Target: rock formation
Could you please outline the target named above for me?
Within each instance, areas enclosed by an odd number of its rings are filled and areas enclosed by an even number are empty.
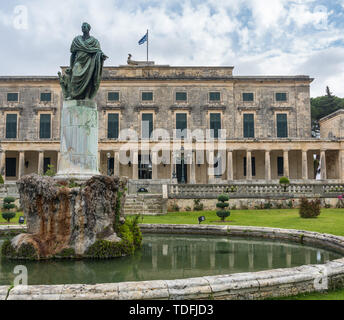
[[[6,256],[12,258],[44,259],[58,257],[102,257],[101,253],[95,251],[95,247],[104,251],[104,246],[116,251],[113,256],[125,255],[129,250],[121,252],[121,248],[134,245],[124,238],[125,234],[121,234],[121,229],[125,222],[123,207],[125,200],[125,190],[127,183],[127,179],[123,178],[104,176],[95,176],[84,184],[78,185],[72,181],[57,181],[50,177],[34,175],[24,176],[18,183],[21,205],[27,220],[27,234],[21,234],[11,240],[11,244],[5,244],[1,252]],[[112,257],[111,253],[107,252],[106,258]]]

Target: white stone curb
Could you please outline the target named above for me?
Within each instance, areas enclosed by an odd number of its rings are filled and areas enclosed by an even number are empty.
[[[187,299],[191,300],[202,299],[261,299],[296,295],[302,293],[307,293],[324,290],[316,284],[326,282],[329,289],[344,288],[344,258],[321,265],[308,265],[292,268],[270,270],[258,272],[213,276],[186,279],[130,282],[90,285],[66,285],[16,286],[9,293],[8,300],[139,300],[168,299],[172,300]],[[160,225],[146,224],[140,226],[143,233],[195,234],[242,236],[286,240],[311,244],[328,248],[344,255],[344,237],[307,231],[257,227],[198,225]],[[0,287],[0,298],[5,300],[9,287]]]

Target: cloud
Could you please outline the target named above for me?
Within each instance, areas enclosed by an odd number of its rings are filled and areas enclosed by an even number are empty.
[[[235,65],[235,75],[273,75],[308,74],[317,79],[311,87],[312,96],[323,94],[325,86],[329,84],[336,95],[344,96],[344,89],[341,85],[344,73],[341,57],[343,49],[344,37],[339,17],[344,13],[344,0],[335,0],[330,4],[319,0],[229,0],[220,2],[216,0],[159,0],[124,1],[104,0],[100,1],[88,0],[62,0],[58,1],[46,0],[24,0],[0,5],[0,27],[6,47],[0,51],[0,59],[7,62],[0,65],[0,75],[55,75],[60,65],[68,65],[70,56],[69,51],[71,42],[74,36],[81,33],[81,22],[88,21],[92,27],[91,33],[100,40],[103,50],[110,58],[105,64],[110,65],[126,64],[127,54],[130,52],[135,60],[146,60],[146,47],[137,44],[148,28],[150,33],[150,59],[159,64],[180,65]],[[28,30],[16,30],[13,26],[15,4],[24,4],[28,10]]]

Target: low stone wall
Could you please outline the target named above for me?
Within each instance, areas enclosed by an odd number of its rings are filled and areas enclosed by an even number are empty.
[[[300,198],[288,199],[281,199],[277,200],[272,198],[262,199],[249,199],[245,198],[231,199],[230,197],[229,202],[229,210],[244,209],[264,209],[264,206],[269,204],[275,209],[279,209],[298,208],[300,204],[301,200]],[[175,211],[175,205],[179,206],[179,211],[187,211],[194,210],[194,199],[168,199],[167,207],[169,212]],[[330,207],[335,209],[340,203],[338,198],[320,198],[322,208]],[[204,210],[215,211],[218,200],[216,199],[201,199],[200,201],[204,206]],[[315,200],[319,198],[313,197],[307,197],[308,200]]]
[[[95,299],[134,300],[168,299],[172,300],[185,299],[246,299],[251,300],[296,295],[302,293],[307,293],[324,290],[324,285],[330,290],[344,288],[344,258],[321,265],[307,265],[293,268],[269,270],[260,272],[201,277],[188,279],[166,280],[89,285],[17,286],[10,290],[7,300],[63,300],[68,299],[91,300]],[[193,234],[204,235],[234,236],[285,240],[318,246],[333,250],[344,255],[344,237],[307,231],[257,227],[194,225],[140,225],[143,233]],[[0,287],[0,299],[6,299],[9,287]]]

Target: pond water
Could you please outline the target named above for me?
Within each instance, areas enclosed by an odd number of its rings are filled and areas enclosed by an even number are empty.
[[[144,235],[143,247],[132,256],[108,260],[81,260],[77,261],[71,260],[45,261],[13,261],[0,258],[0,285],[12,285],[15,276],[13,272],[16,265],[26,265],[28,272],[28,285],[49,284],[85,284],[108,283],[128,281],[164,280],[246,272],[251,272],[269,269],[294,267],[306,264],[321,264],[331,260],[341,258],[341,255],[325,250],[293,243],[285,243],[278,241],[219,237],[215,236],[179,235]]]

